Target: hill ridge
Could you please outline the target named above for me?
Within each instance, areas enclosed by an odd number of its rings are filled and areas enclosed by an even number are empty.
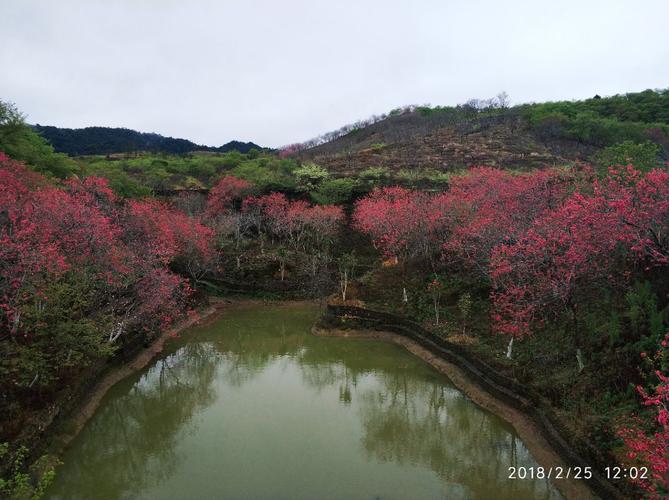
[[[51,144],[57,152],[65,153],[71,156],[105,154],[122,153],[140,151],[181,154],[197,151],[225,152],[236,150],[242,153],[247,153],[252,149],[262,150],[266,149],[252,142],[245,142],[233,140],[219,147],[215,147],[200,145],[186,139],[172,137],[150,132],[141,132],[124,127],[114,127],[94,126],[79,128],[68,128],[36,124],[31,127]]]

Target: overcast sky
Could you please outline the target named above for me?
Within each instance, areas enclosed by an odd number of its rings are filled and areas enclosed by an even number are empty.
[[[15,102],[32,123],[72,127],[97,125],[118,126],[186,138],[206,145],[220,145],[234,138],[273,147],[306,139],[376,113],[407,104],[457,104],[474,97],[485,99],[505,89],[514,103],[586,97],[669,86],[669,0],[548,1],[360,0],[126,1],[0,0],[0,99]]]

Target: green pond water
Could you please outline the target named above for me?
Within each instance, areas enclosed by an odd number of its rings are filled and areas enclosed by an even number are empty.
[[[271,306],[236,307],[209,325],[193,328],[167,343],[164,352],[145,369],[120,382],[108,392],[98,410],[64,454],[47,498],[61,499],[401,499],[488,498],[492,499],[561,498],[546,480],[507,480],[509,466],[537,466],[534,460],[510,425],[471,402],[444,376],[398,346],[378,340],[316,337],[309,332],[320,312],[313,306]]]

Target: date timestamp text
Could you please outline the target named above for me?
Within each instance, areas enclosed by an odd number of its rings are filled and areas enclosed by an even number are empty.
[[[588,466],[580,467],[548,467],[534,466],[527,467],[521,466],[517,467],[511,466],[508,469],[508,479],[554,479],[558,480],[563,479],[590,479],[593,475],[593,468]],[[603,468],[603,475],[607,480],[638,479],[646,479],[648,476],[648,467],[630,467],[612,466]]]

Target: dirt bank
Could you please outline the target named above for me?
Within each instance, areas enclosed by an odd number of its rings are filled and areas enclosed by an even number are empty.
[[[49,453],[56,456],[61,454],[65,447],[76,437],[96,411],[102,400],[111,387],[123,379],[147,366],[157,355],[161,353],[167,340],[182,331],[196,325],[206,325],[216,320],[224,311],[238,308],[255,307],[262,305],[278,305],[286,307],[299,306],[307,304],[318,304],[314,301],[267,301],[252,299],[224,299],[212,297],[210,301],[210,305],[196,315],[188,318],[165,331],[147,348],[142,350],[133,358],[129,361],[108,371],[86,394],[80,403],[64,421],[54,433],[49,448]]]
[[[558,454],[543,437],[539,428],[527,415],[487,393],[468,378],[464,371],[457,366],[442,359],[412,340],[400,335],[390,332],[367,330],[324,329],[315,327],[312,331],[315,335],[320,336],[363,338],[377,339],[392,342],[401,346],[428,363],[441,373],[449,377],[453,384],[475,403],[500,417],[512,425],[537,462],[546,469],[553,467],[561,467],[566,470],[567,466]],[[588,499],[597,498],[583,481],[568,479],[551,481],[561,494],[568,499]]]
[[[95,412],[103,398],[110,388],[122,379],[143,368],[162,351],[165,343],[169,338],[190,327],[212,321],[231,302],[213,299],[210,305],[195,315],[180,322],[164,332],[148,347],[140,351],[131,360],[108,371],[87,393],[79,404],[59,427],[52,437],[49,453],[53,455],[59,455],[68,444],[75,438]]]

